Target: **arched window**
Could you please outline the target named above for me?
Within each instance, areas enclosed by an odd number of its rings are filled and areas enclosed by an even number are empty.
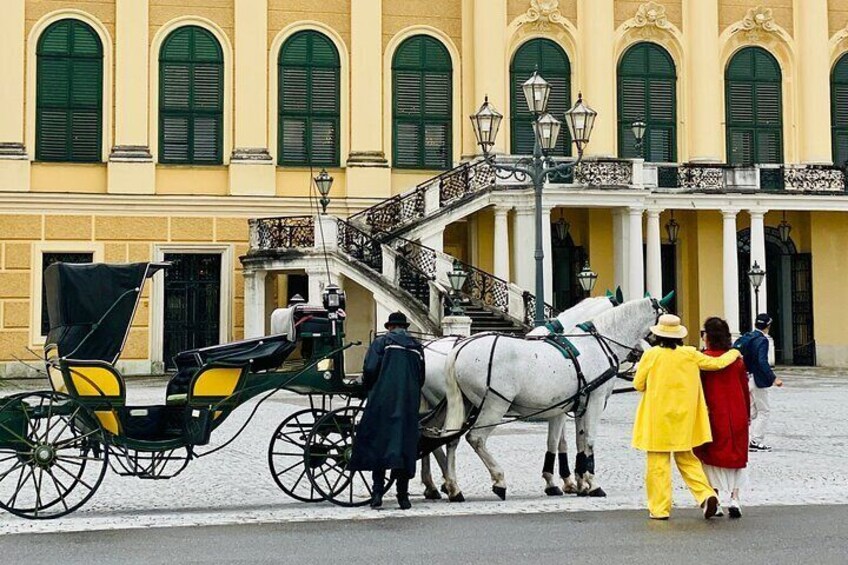
[[[845,166],[848,161],[848,54],[844,54],[834,66],[831,77],[831,116],[832,138],[832,159],[837,166]]]
[[[87,24],[75,19],[65,19],[52,24],[40,36],[37,47],[36,144],[36,159],[45,161],[98,162],[102,157],[103,48],[97,33]]]
[[[204,164],[222,164],[222,154],[224,75],[223,54],[219,42],[209,31],[197,26],[186,26],[173,31],[162,44],[159,59],[160,68],[159,103],[159,160],[163,163]]]
[[[340,96],[340,59],[335,45],[323,34],[313,31],[301,31],[288,38],[281,49],[278,62],[279,124],[278,131],[279,165],[302,165],[339,166]]]
[[[523,44],[514,55],[510,67],[510,121],[511,153],[527,155],[532,154],[535,140],[535,135],[532,125],[533,118],[528,108],[521,85],[538,69],[539,74],[552,86],[547,110],[560,120],[564,120],[564,113],[571,107],[571,96],[570,63],[567,56],[560,46],[548,39],[534,39]],[[571,145],[567,127],[563,125],[553,153],[557,155],[571,155]]]
[[[618,67],[618,153],[621,158],[643,157],[648,162],[675,162],[677,158],[676,72],[674,61],[665,49],[653,43],[644,42],[631,46],[622,57]],[[632,130],[632,123],[642,120],[646,125],[641,151],[637,151],[635,137]]]
[[[427,35],[418,35],[405,40],[396,50],[392,61],[393,84],[393,161],[394,167],[403,168],[446,169],[452,164],[452,64],[448,50],[437,40]]]
[[[774,164],[783,162],[781,70],[775,58],[761,47],[746,47],[737,52],[728,64],[725,75],[726,125],[727,162],[731,164]]]

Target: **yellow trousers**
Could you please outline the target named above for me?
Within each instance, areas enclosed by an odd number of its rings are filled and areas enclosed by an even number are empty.
[[[715,491],[711,486],[703,470],[701,462],[691,450],[684,452],[647,452],[647,461],[646,486],[649,513],[654,517],[669,517],[672,505],[671,455],[673,455],[679,472],[698,503],[701,504],[711,496],[715,496]]]

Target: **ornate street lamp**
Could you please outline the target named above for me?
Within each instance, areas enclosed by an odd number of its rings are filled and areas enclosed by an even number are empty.
[[[754,289],[755,295],[755,316],[759,314],[759,291],[767,272],[759,266],[756,260],[748,273],[749,280]]]
[[[322,303],[325,309],[334,314],[337,310],[344,309],[346,305],[346,296],[344,291],[334,284],[328,284],[324,289],[322,295]]]
[[[786,213],[784,210],[782,220],[778,226],[778,231],[781,242],[785,244],[789,242],[790,238],[790,233],[792,229],[791,225],[786,219]]]
[[[464,314],[464,311],[461,305],[460,297],[461,291],[469,274],[463,270],[461,263],[455,261],[453,265],[453,270],[448,273],[447,276],[452,290],[451,309],[451,315],[460,316]]]
[[[535,304],[534,325],[539,326],[545,324],[544,307],[544,295],[542,225],[542,191],[545,181],[552,175],[567,173],[582,161],[584,149],[590,138],[597,113],[584,103],[580,93],[576,104],[564,114],[565,121],[577,150],[577,157],[556,164],[547,156],[555,146],[561,127],[560,120],[546,112],[551,86],[535,71],[530,78],[522,84],[522,88],[529,110],[534,116],[532,124],[535,135],[533,157],[519,159],[515,164],[497,164],[491,152],[502,116],[486,100],[478,113],[470,116],[477,140],[486,161],[497,173],[505,173],[519,181],[530,180],[534,188],[535,198]]]
[[[322,169],[320,173],[313,179],[321,196],[320,203],[322,207],[322,214],[326,214],[326,210],[330,200],[328,196],[334,180],[332,176],[329,175],[325,169]]]
[[[668,240],[671,245],[675,245],[677,243],[680,229],[680,225],[678,223],[674,218],[674,213],[672,209],[671,213],[671,217],[665,228],[668,236]]]
[[[635,139],[635,149],[641,158],[642,156],[643,140],[647,125],[643,120],[639,120],[632,123],[631,128],[633,134]]]
[[[557,237],[560,242],[565,242],[568,236],[570,229],[570,223],[565,220],[562,209],[560,209],[560,217],[554,225],[555,230]]]
[[[584,265],[583,269],[577,274],[578,281],[582,289],[586,296],[590,296],[598,277],[597,273],[593,272],[590,268],[588,260],[587,260]]]

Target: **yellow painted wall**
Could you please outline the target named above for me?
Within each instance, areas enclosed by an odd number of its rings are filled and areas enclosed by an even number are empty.
[[[587,245],[591,269],[598,274],[594,295],[604,294],[606,289],[614,290],[614,275],[612,214],[610,210],[598,209],[588,209],[589,228]]]
[[[819,365],[848,366],[848,335],[844,303],[846,281],[848,281],[848,261],[845,254],[848,249],[848,223],[844,214],[818,212],[810,215],[813,268],[814,331]]]
[[[291,196],[321,198],[312,179],[319,174],[321,169],[317,168],[312,170],[300,168],[277,168],[276,175],[277,196]],[[334,199],[346,196],[346,174],[344,169],[335,168],[326,170],[334,179],[329,198]]]
[[[346,341],[361,341],[362,345],[351,348],[345,354],[346,371],[350,373],[360,373],[366,352],[375,327],[380,331],[385,320],[375,320],[376,306],[371,292],[349,279],[344,279],[342,284],[347,297],[347,305],[346,312],[348,316],[345,323]]]
[[[222,166],[195,167],[189,166],[176,166],[156,165],[156,177],[157,193],[171,195],[181,194],[186,195],[226,195],[228,191],[228,170]]]
[[[723,263],[723,226],[721,213],[713,211],[699,211],[697,215],[697,245],[698,271],[700,278],[698,289],[698,304],[697,325],[695,319],[689,321],[691,333],[695,333],[695,326],[699,327],[707,317],[714,316],[723,317],[724,310],[723,289],[723,279],[721,275],[721,267]]]
[[[31,170],[31,191],[35,192],[84,193],[107,193],[107,170],[105,164],[39,163],[33,163]]]
[[[450,37],[457,49],[461,50],[462,43],[461,4],[460,0],[382,0],[383,18],[383,42],[384,48],[394,35],[410,25],[422,25],[436,28]]]
[[[755,2],[748,2],[744,0],[720,0],[719,19],[719,34],[729,26],[743,19],[746,15],[749,9],[759,6],[763,6],[772,10],[773,15],[775,22],[791,35],[793,34],[793,0],[758,0]]]
[[[480,211],[475,214],[477,231],[477,258],[476,267],[490,273],[494,271],[494,214],[493,210],[489,208]]]
[[[222,29],[232,44],[234,36],[234,19],[233,0],[149,0],[150,9],[149,13],[150,35],[151,41],[160,27],[174,19],[186,16],[198,16],[210,20]]]
[[[321,22],[337,31],[349,49],[351,44],[350,17],[351,2],[356,0],[323,0],[316,2],[309,0],[268,0],[268,24],[269,28],[268,39],[269,46],[280,30],[287,26],[305,20]]]

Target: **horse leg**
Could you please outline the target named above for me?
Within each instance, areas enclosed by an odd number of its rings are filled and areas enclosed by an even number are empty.
[[[595,476],[594,444],[601,415],[606,403],[606,399],[601,387],[597,392],[590,397],[584,414],[577,419],[577,434],[578,452],[574,471],[577,475],[578,491],[578,496],[606,497],[606,492],[596,483]]]
[[[431,473],[431,467],[430,456],[429,454],[422,457],[421,464],[421,479],[425,488],[424,493],[424,498],[428,500],[436,500],[441,499],[441,495],[433,480]]]
[[[563,491],[568,494],[576,494],[578,491],[577,484],[569,468],[566,434],[566,418],[563,414],[558,450],[559,475],[563,483]]]
[[[503,470],[488,450],[486,444],[488,438],[494,430],[494,426],[502,422],[503,417],[508,410],[510,404],[500,399],[490,398],[483,408],[474,426],[466,436],[466,439],[489,471],[493,484],[492,490],[503,501],[506,497],[506,484]]]
[[[559,447],[561,435],[563,430],[565,414],[548,419],[548,425],[547,446],[542,473],[542,476],[546,483],[545,490],[545,494],[549,496],[561,496],[564,492],[554,483],[554,468],[556,456]]]
[[[458,485],[456,478],[455,453],[459,442],[458,438],[446,445],[446,465],[445,482],[444,486],[450,502],[465,502],[464,497]]]
[[[442,485],[440,489],[442,493],[447,493],[447,488],[446,488],[444,480],[447,475],[447,460],[446,455],[444,450],[440,447],[433,451],[431,455],[436,459],[436,461],[440,468],[442,474],[443,480]]]

